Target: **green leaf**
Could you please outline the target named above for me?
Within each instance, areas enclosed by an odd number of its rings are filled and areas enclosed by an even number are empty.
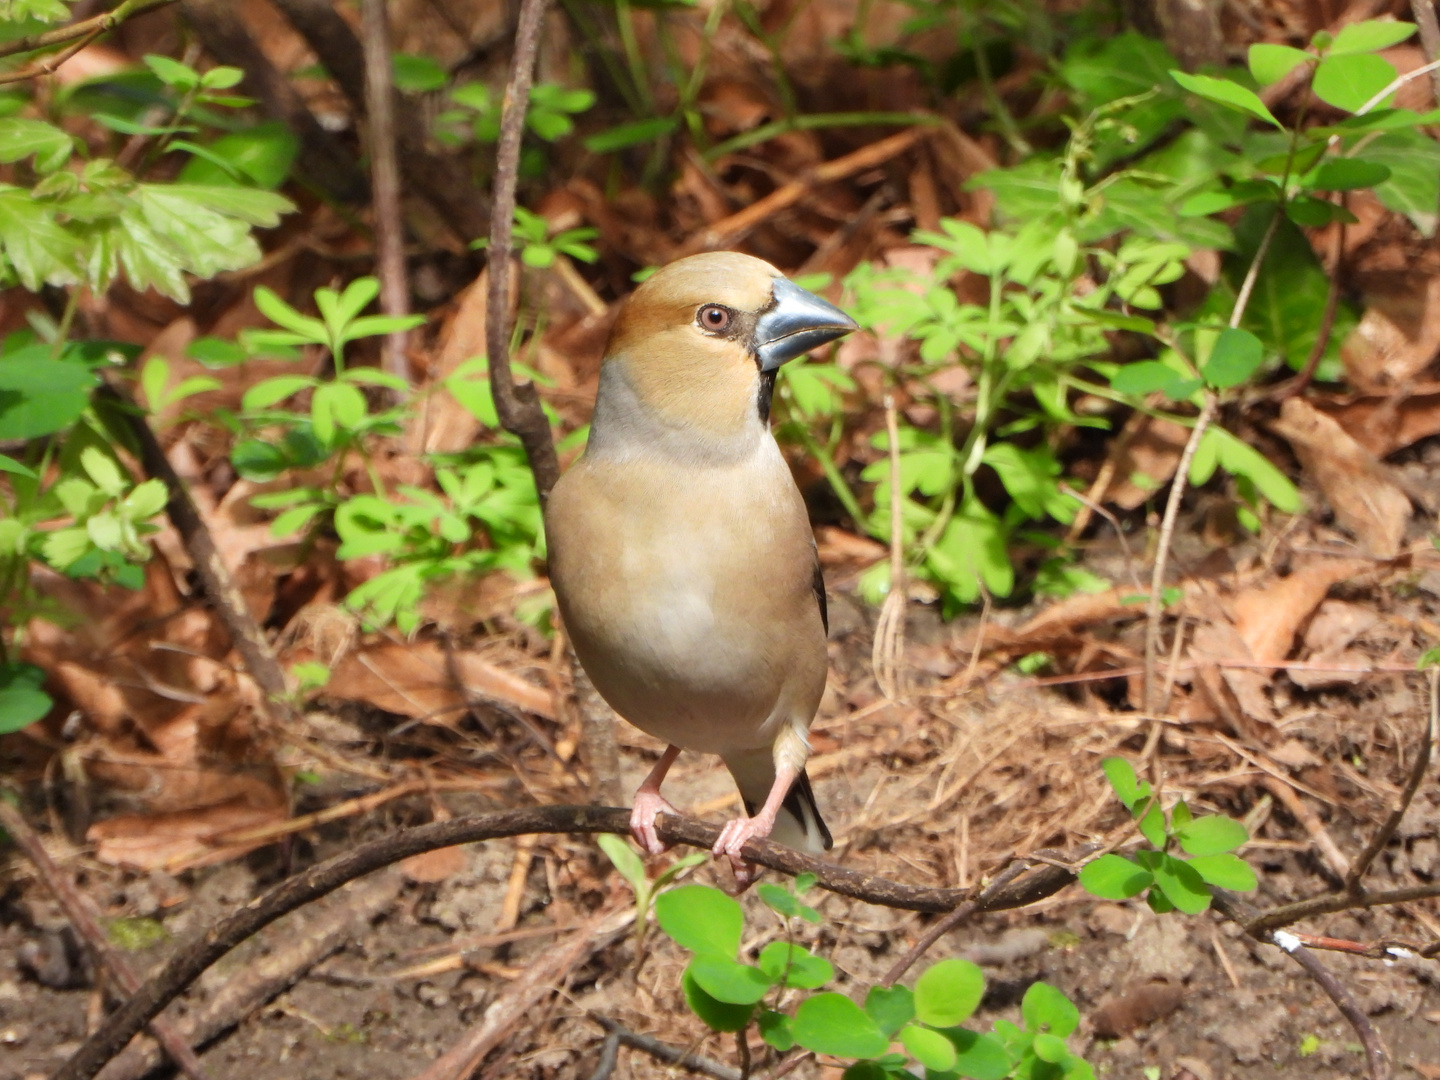
[[[1211,893],[1197,870],[1185,861],[1167,855],[1162,857],[1154,870],[1155,884],[1167,901],[1177,909],[1188,914],[1198,914],[1210,906]]]
[[[1079,1024],[1080,1016],[1078,1009],[1061,991],[1043,982],[1035,982],[1028,988],[1022,1001],[1021,1009],[1026,1028],[1032,1032],[1046,1031],[1062,1039],[1075,1031]]]
[[[148,520],[162,511],[169,500],[169,493],[163,481],[157,478],[151,478],[137,485],[121,502],[121,514],[128,519],[136,522]]]
[[[1357,112],[1393,81],[1397,75],[1394,66],[1384,59],[1370,52],[1327,57],[1318,66],[1311,86],[1317,97],[1329,104],[1352,113]]]
[[[421,93],[442,89],[449,80],[449,75],[445,68],[428,56],[406,53],[395,53],[392,57],[394,83],[397,88],[407,93]]]
[[[1248,64],[1252,75],[1260,85],[1267,86],[1283,79],[1298,65],[1316,59],[1312,54],[1289,46],[1269,44],[1251,44],[1248,51]]]
[[[1139,831],[1152,846],[1158,849],[1163,848],[1166,841],[1165,818],[1157,797],[1138,803],[1136,810],[1143,806],[1144,810],[1138,821]]]
[[[1195,819],[1177,828],[1176,837],[1184,851],[1191,855],[1209,855],[1232,851],[1248,841],[1248,834],[1243,823],[1227,818],[1213,815]]]
[[[75,234],[58,224],[52,207],[35,199],[28,190],[0,184],[0,246],[14,273],[29,291],[38,292],[44,284],[58,285],[71,284],[80,280],[80,249]]]
[[[233,184],[232,171],[263,189],[275,190],[287,179],[299,150],[299,139],[282,123],[268,122],[243,130],[222,135],[206,147],[206,155],[197,157],[186,163],[179,176],[180,181],[187,184],[211,186]]]
[[[1335,36],[1334,40],[1327,51],[1329,56],[1339,56],[1356,53],[1373,52],[1398,44],[1410,38],[1417,28],[1412,23],[1396,21],[1366,20],[1342,27]]]
[[[649,886],[644,864],[625,838],[612,834],[600,834],[597,838],[597,843],[615,868],[631,886],[637,897],[648,890]]]
[[[298,375],[283,375],[264,380],[248,389],[242,397],[242,409],[249,413],[261,412],[305,389],[319,386],[319,381],[313,377]]]
[[[143,57],[143,61],[158,78],[168,86],[183,90],[188,90],[198,87],[200,82],[200,74],[190,66],[165,56],[151,54]]]
[[[797,1044],[818,1053],[847,1058],[873,1057],[886,1051],[889,1041],[872,1019],[848,998],[838,993],[828,992],[815,995],[802,1002],[796,1012],[793,1023],[793,1034]]]
[[[658,924],[678,945],[699,955],[715,955],[733,959],[737,951],[743,929],[743,914],[738,902],[716,889],[698,885],[687,885],[668,891],[657,898],[655,908]]]
[[[1037,1033],[1034,1038],[1032,1045],[1036,1056],[1039,1060],[1054,1064],[1064,1062],[1070,1055],[1063,1039],[1044,1033]]]
[[[80,453],[80,464],[98,489],[112,498],[122,496],[129,486],[129,479],[122,471],[115,459],[97,447],[88,445]]]
[[[872,986],[867,993],[864,1010],[874,1021],[881,1032],[887,1037],[891,1037],[915,1016],[914,997],[912,991],[902,986]]]
[[[45,678],[44,670],[31,664],[13,663],[0,664],[0,734],[13,733],[44,717],[53,705],[53,699],[42,689]]]
[[[791,1049],[795,1044],[791,1020],[787,1015],[770,1009],[762,1009],[757,1016],[757,1027],[763,1040],[775,1049],[783,1053]]]
[[[761,1001],[774,984],[774,980],[764,971],[725,956],[713,955],[696,955],[686,970],[697,984],[710,996],[721,1002],[738,1005],[752,1005]]]
[[[1160,361],[1134,361],[1119,366],[1111,378],[1111,387],[1120,393],[1140,397],[1159,390],[1174,400],[1180,397],[1178,390],[1189,381],[1181,374]]]
[[[48,346],[30,346],[0,357],[0,441],[19,442],[60,431],[70,426],[83,412],[88,404],[90,391],[99,380],[87,366],[50,359]]]
[[[1359,219],[1346,208],[1336,203],[1306,195],[1299,195],[1286,202],[1284,208],[1285,216],[1299,226],[1311,228],[1323,227],[1338,220],[1354,225]]]
[[[954,1026],[967,1019],[979,1005],[984,991],[984,977],[978,966],[966,960],[952,958],[938,963],[927,969],[917,981],[914,992],[916,1017],[923,1022],[938,1027]]]
[[[322,344],[326,341],[325,326],[318,320],[302,314],[283,300],[272,290],[265,286],[259,286],[254,290],[253,299],[260,312],[277,325],[300,335],[317,344]]]
[[[1263,360],[1263,345],[1255,335],[1243,329],[1227,328],[1220,333],[1208,358],[1200,370],[1208,385],[1220,389],[1227,389],[1248,381],[1258,369]]]
[[[1151,885],[1153,879],[1150,872],[1124,857],[1114,854],[1105,854],[1085,865],[1079,873],[1079,883],[1086,891],[1099,898],[1115,900],[1127,899],[1139,894]]]
[[[1231,80],[1200,75],[1190,75],[1178,70],[1172,70],[1168,73],[1184,89],[1201,97],[1227,107],[1235,109],[1283,129],[1280,123],[1256,94]]]
[[[1145,794],[1132,765],[1125,758],[1112,757],[1102,760],[1102,769],[1116,795],[1125,807],[1132,810],[1137,802]]]
[[[344,382],[324,383],[316,389],[312,397],[311,416],[316,436],[326,445],[334,444],[336,433],[352,433],[365,419],[367,413],[365,397],[357,387]]]
[[[1354,158],[1329,158],[1320,164],[1309,181],[1308,187],[1321,190],[1351,190],[1376,186],[1391,177],[1391,169],[1382,163]]]
[[[7,163],[18,161],[34,155],[37,168],[42,173],[53,172],[68,160],[74,145],[72,137],[56,126],[46,122],[16,117],[0,117],[0,162]]]
[[[34,471],[8,455],[0,454],[0,472],[6,472],[14,475],[18,475],[33,480],[37,478]]]
[[[1391,176],[1375,187],[1375,194],[1388,209],[1407,216],[1424,237],[1430,238],[1435,235],[1440,201],[1440,143],[1422,132],[1411,130],[1396,130],[1379,136],[1365,147],[1366,159],[1390,167]]]
[[[791,988],[816,989],[834,978],[834,968],[828,960],[813,953],[801,946],[782,941],[774,941],[765,947],[758,958],[758,965],[770,978],[772,983],[784,979],[784,985]]]
[[[682,990],[692,1011],[713,1030],[724,1032],[734,1032],[742,1030],[747,1026],[755,1011],[754,1005],[736,1005],[719,1001],[707,993],[695,980],[687,967],[682,977]],[[661,898],[674,893],[666,893]]]
[[[1001,1041],[993,1036],[979,1034],[964,1028],[948,1028],[942,1032],[956,1048],[957,1058],[954,1070],[957,1075],[976,1080],[1001,1080],[1012,1075],[1010,1057]],[[999,1032],[1004,1021],[996,1021],[995,1030]]]
[[[675,132],[679,121],[675,116],[637,120],[621,124],[586,138],[581,145],[593,154],[609,153],[650,142]]]
[[[947,1071],[953,1068],[958,1057],[954,1045],[940,1032],[913,1024],[903,1028],[900,1033],[900,1040],[910,1054],[928,1070],[940,1072]]]
[[[1239,856],[1227,852],[1208,855],[1202,855],[1189,859],[1188,863],[1208,885],[1237,891],[1253,891],[1258,885],[1258,880],[1253,869]]]

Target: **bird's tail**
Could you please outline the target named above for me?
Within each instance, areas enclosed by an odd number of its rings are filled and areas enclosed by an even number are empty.
[[[801,851],[818,855],[833,848],[833,839],[820,813],[809,778],[803,770],[786,795],[770,839]],[[767,749],[726,758],[724,762],[737,783],[747,814],[754,815],[763,805],[774,783],[776,773],[771,749]]]

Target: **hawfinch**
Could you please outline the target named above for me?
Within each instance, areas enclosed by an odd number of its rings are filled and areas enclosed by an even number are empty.
[[[659,812],[676,812],[660,795],[660,784],[682,748],[720,756],[737,783],[747,814],[726,824],[713,852],[728,855],[742,885],[755,875],[740,853],[747,839],[767,837],[815,854],[833,846],[804,769],[809,750],[807,734],[827,681],[827,603],[813,535],[801,495],[768,426],[776,370],[783,364],[858,327],[842,310],[800,288],[762,260],[736,253],[707,253],[680,260],[654,273],[625,302],[607,345],[587,449],[552,490],[545,515],[551,579],[565,626],[584,669],[603,698],[626,720],[670,745],[635,794],[630,831],[647,853],[663,852],[653,821]]]

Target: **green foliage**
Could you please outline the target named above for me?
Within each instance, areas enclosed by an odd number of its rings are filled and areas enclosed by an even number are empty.
[[[802,899],[814,883],[813,875],[801,875],[791,888],[766,883],[759,896],[784,922],[787,940],[770,942],[752,964],[736,957],[744,932],[744,912],[735,900],[708,886],[680,886],[661,895],[653,904],[660,929],[693,955],[682,980],[686,1000],[697,1017],[715,1031],[743,1031],[753,1022],[766,1043],[781,1053],[795,1046],[852,1061],[844,1075],[849,1078],[908,1078],[914,1061],[934,1080],[968,1077],[983,1080],[1014,1078],[1093,1080],[1091,1067],[1067,1049],[1064,1039],[1078,1027],[1079,1012],[1059,991],[1040,982],[1031,986],[1022,1003],[1023,1029],[1000,1021],[988,1036],[962,1026],[977,1009],[985,989],[981,970],[969,961],[950,959],[934,964],[919,976],[914,988],[874,986],[867,990],[863,1007],[842,993],[820,990],[835,977],[831,963],[792,940],[792,918],[818,922],[819,914]],[[643,879],[643,869],[629,848],[616,839],[604,849],[624,852],[612,859],[627,877]]]
[[[630,886],[635,896],[636,919],[635,928],[637,951],[642,947],[647,933],[649,915],[656,900],[679,876],[708,860],[708,855],[702,852],[695,852],[674,861],[652,881],[647,874],[644,862],[625,839],[611,834],[602,834],[596,838],[598,845],[616,869]]]
[[[533,268],[544,269],[553,265],[557,256],[562,254],[586,263],[594,263],[599,254],[590,242],[598,237],[598,230],[592,227],[576,227],[551,235],[549,223],[545,217],[522,208],[516,207],[513,239],[520,252],[522,263]],[[481,238],[471,243],[473,249],[485,249],[488,245],[488,238]]]
[[[1191,915],[1208,909],[1211,899],[1210,887],[1241,891],[1252,891],[1258,883],[1252,868],[1233,852],[1250,839],[1244,826],[1235,820],[1213,815],[1195,817],[1185,801],[1177,802],[1166,814],[1148,782],[1140,781],[1131,765],[1122,758],[1107,758],[1102,767],[1118,799],[1131,812],[1143,837],[1153,850],[1139,850],[1133,858],[1110,853],[1088,862],[1079,873],[1080,884],[1091,894],[1106,899],[1127,899],[1146,891],[1149,904],[1157,913],[1177,909]],[[1185,854],[1186,858],[1173,853],[1175,847]]]

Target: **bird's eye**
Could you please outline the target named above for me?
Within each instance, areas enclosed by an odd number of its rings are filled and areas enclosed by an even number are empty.
[[[713,304],[704,306],[698,311],[697,320],[702,328],[716,332],[725,330],[730,324],[732,317],[730,310],[722,306]]]

